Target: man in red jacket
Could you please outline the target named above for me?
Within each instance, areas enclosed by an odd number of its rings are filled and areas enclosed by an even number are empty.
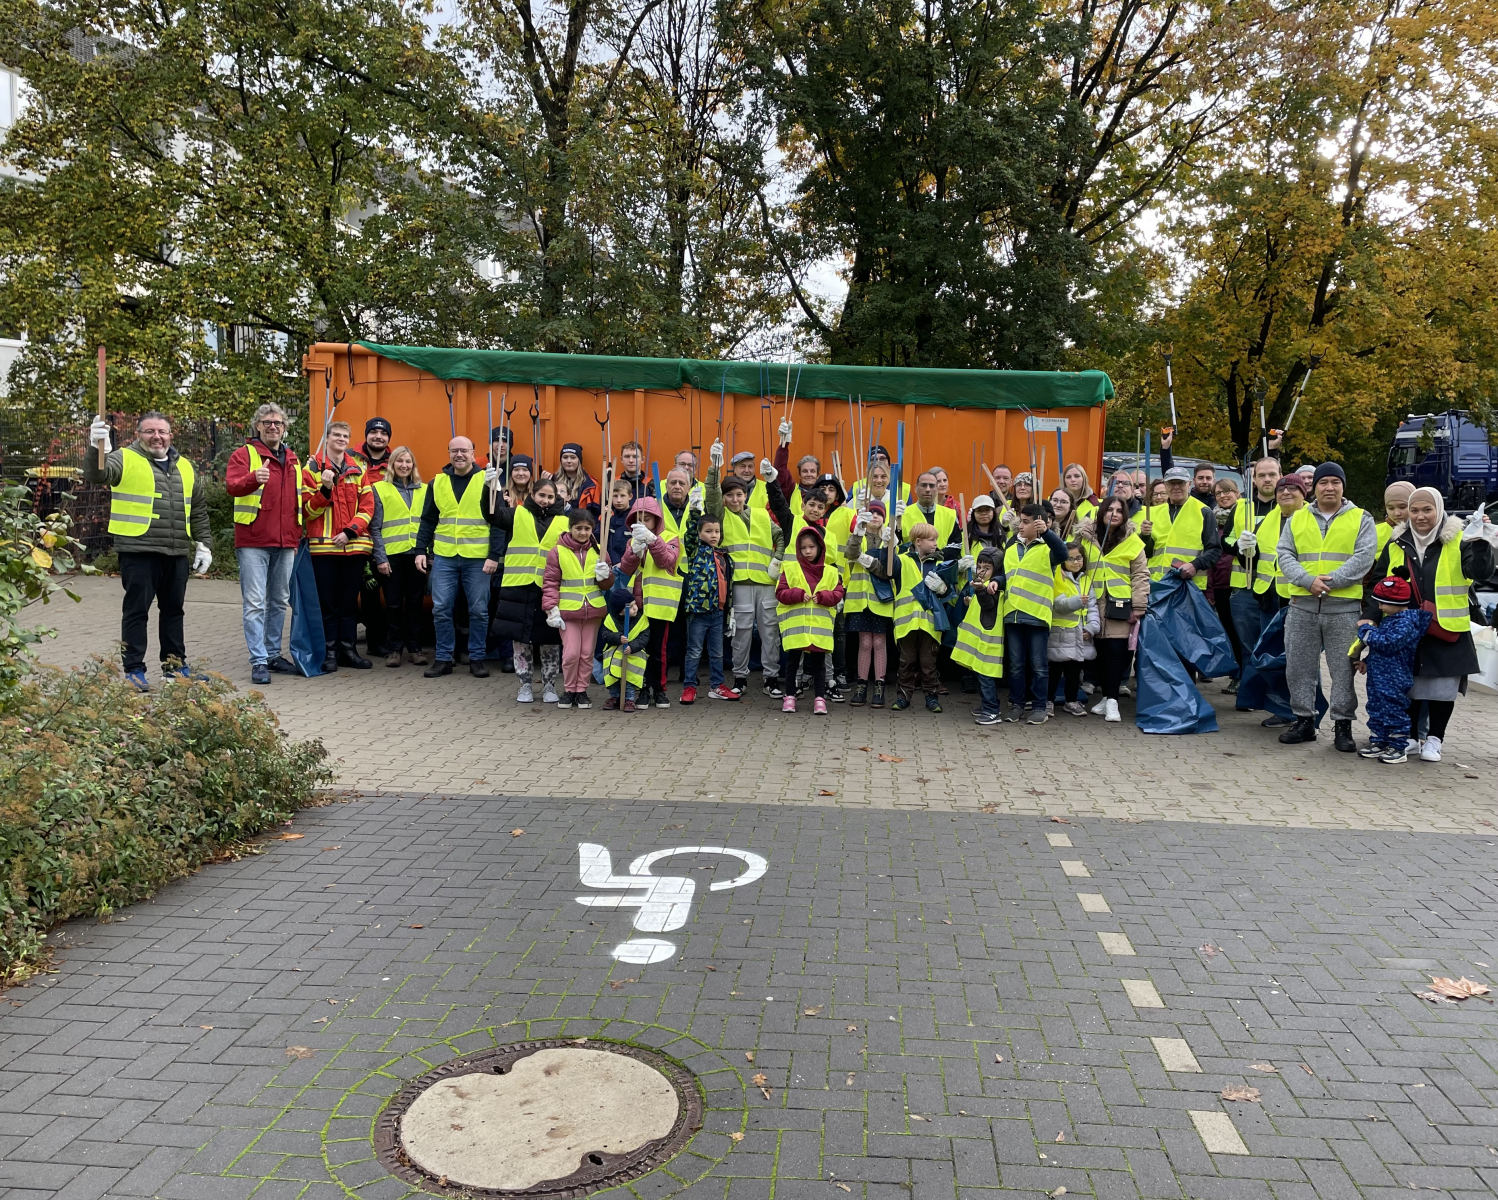
[[[282,633],[289,604],[290,585],[296,550],[302,538],[301,470],[297,456],[286,443],[287,417],[280,405],[262,404],[251,419],[252,439],[231,453],[227,467],[226,488],[234,501],[235,545],[240,572],[244,633],[250,657],[252,683],[269,684],[271,672],[297,674],[297,669],[281,652]]]

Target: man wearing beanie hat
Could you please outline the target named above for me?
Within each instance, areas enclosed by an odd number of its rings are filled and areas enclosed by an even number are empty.
[[[384,480],[390,459],[390,447],[393,430],[389,420],[376,416],[367,419],[364,430],[364,442],[350,454],[364,466],[366,476],[371,486]]]
[[[1331,677],[1330,714],[1334,723],[1334,745],[1341,752],[1356,751],[1350,727],[1357,711],[1353,664],[1345,649],[1356,640],[1363,579],[1377,558],[1377,536],[1372,516],[1345,499],[1345,473],[1337,463],[1326,462],[1317,467],[1312,478],[1313,500],[1282,524],[1278,545],[1278,563],[1291,599],[1285,623],[1286,677],[1296,722],[1279,736],[1283,744],[1315,741],[1316,692],[1321,678],[1320,660],[1324,652]]]

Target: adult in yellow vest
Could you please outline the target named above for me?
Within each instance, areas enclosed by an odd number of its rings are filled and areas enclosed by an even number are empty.
[[[539,669],[543,703],[558,703],[557,681],[561,667],[561,640],[559,630],[547,621],[543,598],[544,573],[548,555],[568,529],[564,503],[557,496],[555,484],[549,478],[536,481],[521,505],[496,507],[489,519],[507,538],[501,581],[491,603],[491,635],[511,641],[515,672],[519,681],[517,703],[533,703],[535,675]]]
[[[425,666],[428,660],[422,648],[421,627],[424,616],[425,581],[415,566],[417,534],[428,488],[422,481],[412,450],[401,445],[392,451],[386,464],[386,477],[374,485],[376,509],[371,531],[374,543],[373,560],[382,585],[390,629],[386,667],[400,667],[404,653],[412,664]]]
[[[769,499],[764,479],[756,478],[755,471],[755,455],[748,451],[740,451],[732,456],[730,463],[730,472],[744,484],[748,494],[748,503],[751,508],[765,509],[769,507]],[[773,464],[767,459],[762,459],[760,463],[761,475],[773,469]]]
[[[430,575],[436,649],[433,664],[423,674],[429,678],[452,674],[455,655],[455,629],[454,612],[460,591],[465,599],[469,618],[468,647],[470,673],[481,678],[489,675],[485,660],[489,615],[490,578],[498,571],[504,534],[487,519],[488,495],[483,472],[476,469],[473,444],[467,437],[457,436],[448,443],[450,462],[428,487],[417,536],[415,564],[418,571]]]
[[[938,546],[946,557],[956,557],[948,553],[949,547],[960,546],[961,535],[955,510],[940,504],[938,498],[938,483],[936,473],[924,470],[917,477],[915,483],[915,503],[907,505],[902,512],[899,523],[902,542],[909,542],[911,530],[918,524],[929,524],[937,529]]]
[[[1345,475],[1340,465],[1328,462],[1317,467],[1312,477],[1313,502],[1297,511],[1282,527],[1278,544],[1278,564],[1288,586],[1290,601],[1285,623],[1286,676],[1295,723],[1281,733],[1279,740],[1286,745],[1316,740],[1316,696],[1321,677],[1320,660],[1324,652],[1331,678],[1330,714],[1334,722],[1334,746],[1342,752],[1356,751],[1350,728],[1357,711],[1357,697],[1353,686],[1354,664],[1346,653],[1354,640],[1363,597],[1362,583],[1378,553],[1373,517],[1344,498]]]
[[[141,691],[149,691],[145,663],[150,606],[157,604],[160,659],[165,677],[197,678],[186,663],[183,616],[189,569],[204,575],[212,562],[208,513],[202,498],[202,482],[191,463],[173,448],[170,419],[153,411],[137,420],[135,442],[110,451],[111,429],[103,419],[95,419],[89,430],[90,449],[83,464],[85,482],[107,484],[111,489],[109,531],[113,536],[124,592],[121,629],[123,669],[128,680]],[[98,450],[107,451],[103,468],[98,465]]]
[[[1491,578],[1495,564],[1489,519],[1464,527],[1460,519],[1446,516],[1442,495],[1430,487],[1412,490],[1407,502],[1407,520],[1393,527],[1386,550],[1377,558],[1372,574],[1382,577],[1394,573],[1389,561],[1397,553],[1402,561],[1396,566],[1407,571],[1417,602],[1434,604],[1433,625],[1456,639],[1450,641],[1429,634],[1419,643],[1414,664],[1414,681],[1410,691],[1411,738],[1418,743],[1421,761],[1441,762],[1443,743],[1457,696],[1465,694],[1467,677],[1479,670],[1471,629],[1469,597],[1473,583]],[[1363,621],[1376,621],[1380,611],[1371,596],[1364,601]]]
[[[1133,627],[1147,609],[1151,590],[1145,546],[1129,516],[1129,499],[1116,491],[1101,501],[1094,521],[1083,526],[1078,535],[1084,547],[1092,589],[1098,601],[1101,626],[1097,640],[1098,680],[1102,696],[1090,711],[1111,723],[1122,721],[1118,705],[1130,664],[1129,640]]]
[[[1225,552],[1232,558],[1229,582],[1229,614],[1243,657],[1244,668],[1257,645],[1263,626],[1279,608],[1278,598],[1274,588],[1269,585],[1260,590],[1252,586],[1262,577],[1266,563],[1274,560],[1278,528],[1276,488],[1281,472],[1278,459],[1264,456],[1253,466],[1249,493],[1237,501],[1221,534]],[[1225,690],[1230,693],[1237,693],[1239,681],[1234,679]]]
[[[1190,494],[1192,474],[1183,467],[1172,467],[1165,475],[1166,503],[1148,506],[1144,509],[1139,531],[1149,553],[1151,579],[1159,582],[1172,568],[1199,588],[1205,589],[1208,572],[1221,556],[1222,550],[1217,526],[1211,510]]]
[[[1063,472],[1062,483],[1072,503],[1072,509],[1076,516],[1077,525],[1094,519],[1097,511],[1097,500],[1092,490],[1088,473],[1080,463],[1070,463]]]
[[[286,442],[288,416],[278,404],[262,404],[251,419],[251,439],[231,453],[226,468],[225,487],[233,502],[234,539],[242,598],[242,624],[251,666],[251,683],[267,686],[273,673],[300,674],[299,668],[281,653],[282,635],[290,605],[290,591],[297,549],[303,537],[303,479],[298,457]]]

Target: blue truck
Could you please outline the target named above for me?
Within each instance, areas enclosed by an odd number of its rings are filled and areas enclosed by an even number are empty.
[[[1498,498],[1498,447],[1493,446],[1487,429],[1473,421],[1466,410],[1450,410],[1440,413],[1411,414],[1401,423],[1388,453],[1386,484],[1404,479],[1417,487],[1431,487],[1441,493],[1450,512],[1466,514]]]

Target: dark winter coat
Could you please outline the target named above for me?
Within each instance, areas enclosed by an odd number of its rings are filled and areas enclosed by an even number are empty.
[[[560,645],[560,632],[547,624],[543,607],[543,587],[535,583],[516,586],[500,586],[494,591],[491,609],[491,632],[494,636],[532,645]],[[564,520],[560,501],[547,509],[540,509],[531,498],[524,501],[540,536],[548,529],[551,520]],[[507,535],[513,531],[514,508],[499,507],[490,516],[491,523]]]

